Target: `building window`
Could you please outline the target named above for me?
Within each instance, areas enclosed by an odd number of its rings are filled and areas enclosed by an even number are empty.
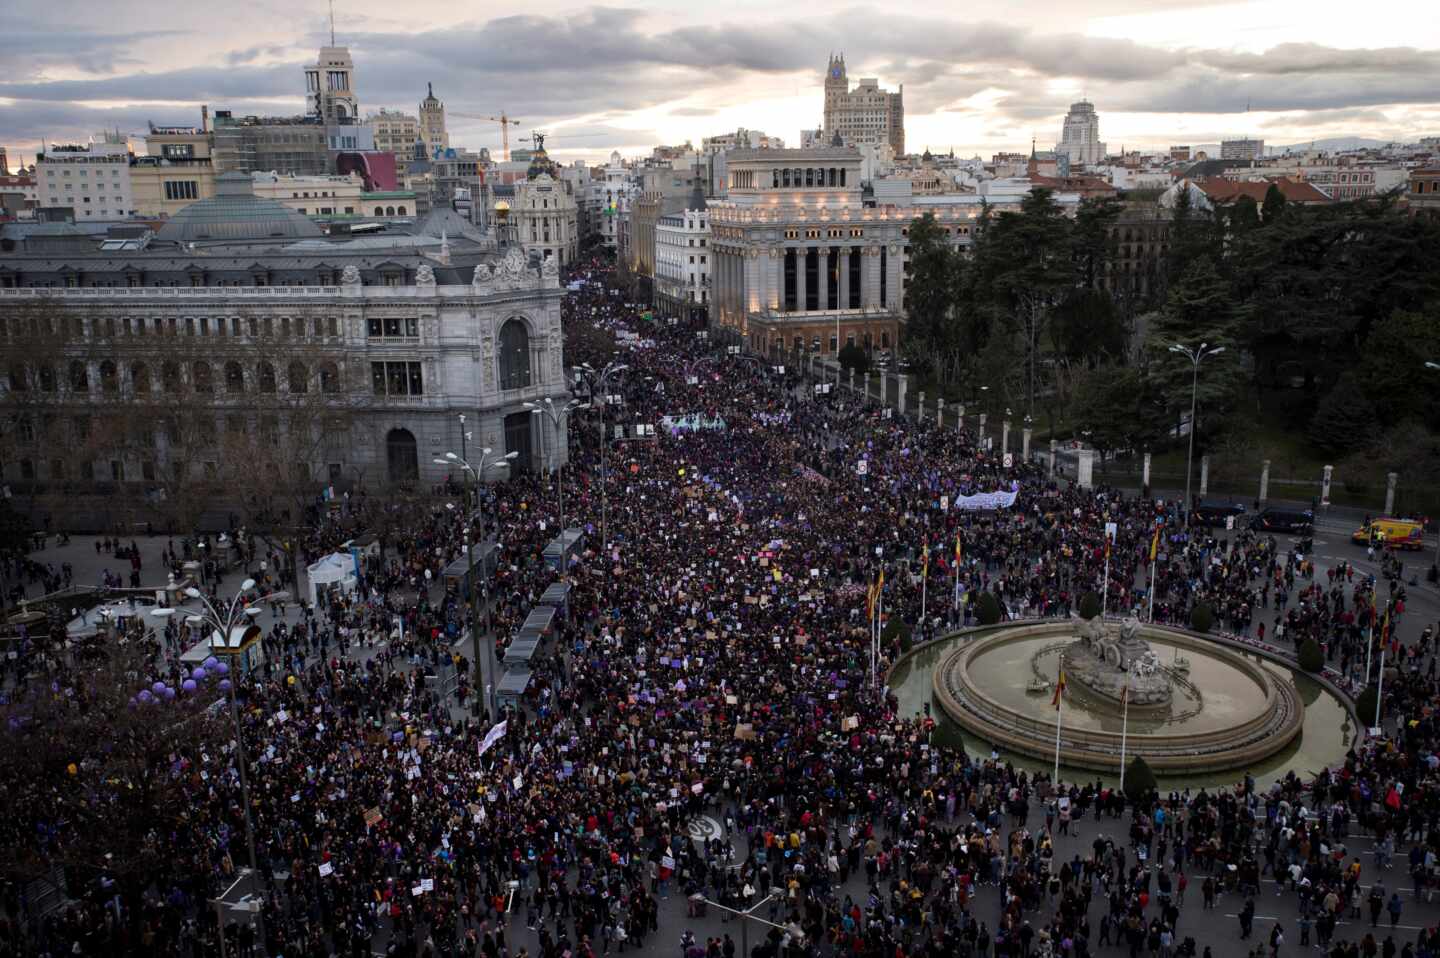
[[[327,361],[320,365],[319,370],[320,388],[322,393],[329,394],[339,393],[339,366],[334,362]]]
[[[287,376],[289,392],[293,394],[304,394],[308,392],[308,370],[304,363],[294,360],[288,367]]]
[[[420,362],[395,362],[372,362],[372,384],[375,395],[394,397],[415,396],[423,396],[423,381]]]
[[[194,181],[164,181],[164,188],[166,201],[194,200],[198,199],[198,183]]]
[[[259,391],[263,393],[275,393],[277,389],[277,378],[273,364],[267,361],[262,361],[257,368]]]
[[[524,388],[531,385],[531,370],[529,337],[525,322],[517,317],[509,320],[502,326],[499,337],[499,367],[501,388],[507,390]]]

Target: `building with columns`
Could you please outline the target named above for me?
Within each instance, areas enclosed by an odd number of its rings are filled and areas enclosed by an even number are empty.
[[[853,148],[738,151],[729,154],[728,198],[710,203],[713,299],[712,324],[736,331],[751,349],[762,352],[813,350],[832,355],[848,341],[869,348],[891,349],[897,344],[903,315],[904,233],[910,218],[865,207],[862,194],[860,153]]]

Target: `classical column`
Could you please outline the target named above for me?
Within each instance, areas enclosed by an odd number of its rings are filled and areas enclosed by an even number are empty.
[[[820,311],[825,311],[831,308],[828,285],[830,261],[830,247],[824,246],[819,248],[817,279],[819,284],[817,304]]]
[[[796,308],[798,312],[805,312],[807,301],[807,282],[806,277],[808,257],[808,248],[804,246],[796,247]]]
[[[877,307],[880,302],[880,246],[867,247],[867,255],[864,267],[863,285],[863,299],[865,307]]]
[[[896,314],[903,313],[904,308],[903,297],[903,248],[897,245],[891,245],[886,264],[889,275],[887,282],[888,309]]]
[[[936,404],[936,424],[937,428],[943,428],[943,416],[945,405],[945,401],[943,396],[937,397]]]

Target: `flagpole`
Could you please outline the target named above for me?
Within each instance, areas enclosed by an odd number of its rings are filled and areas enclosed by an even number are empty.
[[[1153,612],[1158,555],[1152,547],[1152,564],[1149,587],[1148,616],[1148,621],[1153,624]]]
[[[1052,788],[1058,791],[1059,785],[1060,752],[1061,740],[1061,727],[1063,712],[1064,689],[1062,684],[1057,691],[1057,712],[1054,769],[1052,780]],[[1063,680],[1063,670],[1061,676]]]
[[[1107,611],[1108,605],[1108,580],[1110,560],[1110,549],[1107,537],[1105,557],[1104,576],[1104,583],[1102,589],[1102,607],[1101,620],[1103,621]]]
[[[928,544],[922,572],[922,612],[920,617],[922,629],[926,618],[928,579]]]
[[[875,637],[875,686],[878,697],[880,686],[878,665],[881,654],[881,648],[883,613],[883,579],[877,601],[877,611]]]
[[[1125,763],[1128,728],[1128,709],[1129,673],[1127,672],[1125,684],[1122,689],[1122,738],[1120,760],[1119,786],[1121,794],[1124,795]]]
[[[1381,728],[1381,705],[1383,689],[1383,671],[1386,647],[1386,643],[1382,640],[1377,681],[1377,690],[1374,723],[1373,727],[1377,729]]]
[[[1377,615],[1373,592],[1372,594],[1372,611],[1371,620],[1367,629],[1367,639],[1365,661],[1365,677],[1364,686],[1368,688],[1371,671],[1371,651],[1373,636]]]

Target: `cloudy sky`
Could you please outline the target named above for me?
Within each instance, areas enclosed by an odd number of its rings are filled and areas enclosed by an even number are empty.
[[[1275,145],[1346,136],[1406,141],[1440,132],[1440,20],[1429,0],[1392,0],[1369,10],[1349,0],[1210,2],[1199,0],[1019,0],[987,5],[910,0],[840,6],[741,0],[699,6],[691,0],[642,0],[630,6],[573,6],[542,0],[457,4],[452,0],[335,0],[337,41],[352,48],[362,109],[399,108],[413,112],[429,80],[451,112],[452,142],[474,148],[499,146],[497,125],[454,115],[507,113],[551,134],[550,151],[562,160],[645,153],[658,142],[677,143],[745,126],[798,142],[798,129],[820,125],[823,71],[830,51],[844,51],[850,77],[876,76],[887,88],[905,84],[908,147],[972,155],[1054,144],[1068,103],[1085,95],[1096,104],[1110,148],[1212,143],[1223,137],[1254,134]],[[302,65],[329,36],[325,0],[251,0],[239,6],[119,0],[6,0],[5,30],[0,32],[0,144],[27,158],[41,141],[74,142],[104,128],[141,133],[147,124],[197,125],[200,103],[245,114],[293,114],[302,107]]]

